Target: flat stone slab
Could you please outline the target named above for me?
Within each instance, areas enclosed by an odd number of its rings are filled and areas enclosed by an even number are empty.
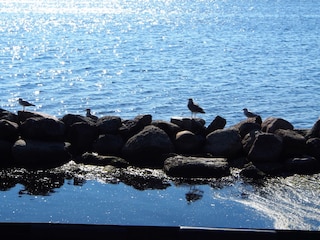
[[[215,157],[217,158],[195,157],[187,157],[178,155],[171,157],[167,158],[164,163],[164,170],[167,175],[174,177],[180,177],[197,178],[206,177],[204,178],[212,177],[217,178],[225,176],[230,175],[230,168],[228,163],[227,158]]]

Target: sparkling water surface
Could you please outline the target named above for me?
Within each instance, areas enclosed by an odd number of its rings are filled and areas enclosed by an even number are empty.
[[[186,101],[191,97],[205,109],[206,113],[200,115],[208,124],[218,115],[226,118],[228,127],[244,119],[242,111],[244,107],[259,114],[264,119],[270,116],[281,117],[289,121],[297,128],[310,128],[319,117],[320,64],[319,60],[320,2],[313,0],[214,0],[197,1],[183,0],[179,1],[115,0],[43,1],[28,0],[0,1],[0,107],[15,112],[22,109],[16,100],[20,97],[36,104],[28,110],[44,112],[59,117],[67,113],[84,114],[88,106],[97,116],[114,115],[127,119],[142,114],[151,114],[154,119],[170,120],[173,116],[190,116]],[[95,201],[100,204],[104,191],[114,192],[112,200],[105,196],[106,201],[118,201],[120,197],[117,193],[137,195],[132,201],[140,212],[139,199],[143,194],[141,201],[148,202],[148,195],[155,202],[159,197],[164,206],[158,209],[168,209],[166,220],[157,215],[151,224],[257,227],[266,227],[319,229],[319,188],[313,187],[315,182],[319,182],[319,175],[313,180],[307,177],[301,178],[306,182],[300,192],[287,183],[288,179],[279,180],[278,185],[284,188],[271,189],[274,183],[264,189],[267,193],[276,192],[271,199],[249,188],[249,199],[233,199],[233,193],[239,191],[239,186],[235,185],[218,193],[204,186],[205,197],[191,206],[169,195],[182,196],[181,189],[172,188],[163,192],[151,191],[136,192],[124,185],[111,186],[93,182],[84,190],[66,185],[50,197],[17,197],[17,187],[2,193],[0,221],[34,221],[110,223],[131,224],[137,217],[129,211],[119,210],[120,221],[107,217],[115,214],[112,208],[98,214],[96,208],[93,215],[73,209],[63,208],[71,198],[70,192],[79,198],[93,198],[92,209],[96,206]],[[27,215],[26,207],[33,208],[42,207],[47,210],[37,216]],[[181,209],[175,214],[170,211],[171,203],[186,209],[187,217],[181,217]],[[288,202],[294,202],[289,209],[282,203],[283,195],[292,190]],[[201,217],[201,213],[213,212],[222,209],[218,217]],[[300,181],[293,181],[295,186],[300,190]],[[232,218],[232,214],[236,214],[238,221]],[[149,224],[138,220],[138,224]],[[92,192],[90,186],[95,186]]]

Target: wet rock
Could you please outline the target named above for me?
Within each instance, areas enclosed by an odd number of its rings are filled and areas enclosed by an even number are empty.
[[[96,152],[101,155],[119,155],[121,152],[121,150],[125,143],[121,136],[119,134],[115,135],[111,134],[103,134],[105,135],[101,135],[94,141],[93,146],[93,151]]]
[[[64,142],[47,142],[35,140],[26,140],[20,139],[15,142],[12,148],[12,152],[14,161],[17,165],[32,167],[37,166],[48,166],[55,165],[57,166],[70,160],[70,155],[67,150],[68,148],[68,144]]]
[[[129,159],[131,163],[132,162],[138,164],[143,164],[147,163],[152,165],[153,163],[157,162],[162,159],[164,154],[167,154],[174,151],[174,147],[173,144],[168,136],[164,131],[157,127],[150,125],[151,126],[146,126],[143,130],[138,133],[130,138],[125,144],[122,150],[122,153],[125,159]]]
[[[99,131],[99,134],[114,134],[118,133],[119,129],[120,128],[122,124],[122,120],[120,117],[116,116],[104,116],[100,118],[97,120],[96,125]]]
[[[261,130],[261,125],[257,123],[253,122],[244,122],[238,126],[238,130],[241,137],[242,138],[243,138],[249,133],[259,131]]]
[[[226,176],[230,174],[230,169],[226,158],[212,158],[190,157],[186,157],[178,155],[179,156],[175,156],[167,158],[164,163],[164,170],[167,175],[175,177],[184,177],[189,178],[200,177],[198,178],[205,177],[217,177],[215,178]]]
[[[0,122],[0,139],[9,141],[10,142],[15,142],[19,137],[19,125],[16,123],[5,119],[1,119]]]
[[[303,156],[305,157],[300,157],[290,158],[286,160],[285,165],[285,169],[290,172],[301,174],[312,174],[318,172],[320,168],[320,163],[316,158],[309,156]]]
[[[47,118],[31,117],[33,118],[28,118],[22,123],[20,127],[20,131],[22,138],[49,141],[61,140],[63,141],[65,137],[65,124],[57,119],[53,118]]]
[[[240,176],[247,178],[256,179],[261,179],[265,177],[266,175],[266,174],[254,165],[252,163],[248,163],[250,164],[245,165],[243,169],[240,172]]]
[[[243,150],[245,154],[248,154],[254,142],[255,141],[258,134],[263,133],[260,131],[252,131],[250,132],[243,137],[242,141],[241,141],[243,146]]]
[[[207,135],[215,131],[215,130],[222,129],[225,127],[226,123],[226,119],[220,116],[216,116],[214,120],[210,123],[206,129],[205,134]]]
[[[307,152],[306,151],[306,141],[305,137],[298,133],[293,130],[279,129],[275,131],[275,134],[281,137],[283,142],[282,153],[283,156],[297,156],[302,155]]]
[[[206,142],[204,147],[204,151],[213,155],[214,156],[225,157],[230,158],[235,157],[241,153],[242,151],[242,147],[241,138],[237,130],[229,128],[229,129],[220,129],[213,132],[206,136]]]
[[[97,154],[91,153],[85,152],[87,153],[84,153],[80,156],[75,159],[75,162],[78,163],[88,164],[93,165],[102,166],[111,165],[117,167],[126,167],[130,164],[127,161],[119,157],[113,156],[102,156]]]
[[[274,133],[277,129],[286,129],[293,130],[294,128],[292,124],[286,120],[285,120],[281,118],[269,117],[262,122],[261,126],[261,130],[264,132],[270,133]]]
[[[253,162],[273,162],[278,161],[281,155],[282,151],[282,141],[281,137],[271,133],[261,133],[257,135],[255,140],[248,154],[248,159]]]
[[[182,131],[181,131],[176,134],[176,138],[174,142],[174,144],[178,153],[199,153],[205,141],[205,139],[204,137],[200,135],[196,135],[190,131],[186,130]]]
[[[175,118],[171,118],[170,122],[177,125],[183,130],[187,130],[193,132],[194,134],[201,135],[205,135],[206,128],[205,127],[205,120],[204,120],[200,118],[187,118],[173,117]]]

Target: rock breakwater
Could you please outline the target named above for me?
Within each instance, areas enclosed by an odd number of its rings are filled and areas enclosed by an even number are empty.
[[[1,158],[0,162],[2,167],[13,166],[38,168],[58,166],[72,160],[79,163],[98,165],[112,165],[118,167],[136,166],[154,168],[162,168],[169,176],[188,177],[220,177],[230,174],[229,168],[235,166],[241,169],[242,176],[250,178],[262,178],[267,175],[283,173],[291,173],[308,174],[320,172],[320,120],[316,121],[312,129],[295,129],[291,123],[282,118],[272,117],[263,120],[259,117],[248,118],[226,129],[226,119],[218,115],[207,127],[205,121],[200,118],[186,118],[174,117],[169,121],[153,120],[151,114],[139,115],[132,119],[124,120],[117,116],[105,116],[97,119],[75,114],[67,114],[60,118],[37,112],[20,111],[16,114],[0,108],[0,148]]]

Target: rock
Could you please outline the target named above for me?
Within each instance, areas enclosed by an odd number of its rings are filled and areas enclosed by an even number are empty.
[[[98,153],[100,155],[119,155],[121,152],[121,150],[125,143],[121,136],[119,134],[115,135],[111,134],[103,134],[105,135],[101,135],[94,141],[93,146],[93,151]]]
[[[320,162],[316,159],[313,157],[309,156],[305,156],[303,157],[299,157],[291,158],[287,159],[285,164],[285,168],[287,171],[299,174],[311,174],[316,173],[319,171],[320,167]]]
[[[264,132],[270,133],[274,133],[277,129],[287,129],[292,130],[294,129],[293,125],[289,122],[281,118],[270,117],[268,118],[262,122],[261,126],[261,130]]]
[[[79,115],[75,114],[65,114],[60,120],[65,124],[67,129],[73,125],[75,123],[85,123],[89,125],[94,125],[95,123],[91,119],[84,116]]]
[[[16,123],[5,119],[1,119],[0,122],[0,139],[9,141],[10,142],[15,142],[19,137],[19,125]]]
[[[309,154],[309,155],[314,157],[318,160],[320,161],[320,138],[316,138],[315,137],[308,139],[306,142],[307,150],[307,154]]]
[[[278,161],[281,155],[282,151],[282,141],[281,137],[271,133],[261,133],[257,135],[255,140],[248,154],[248,159],[253,162],[274,162]]]
[[[187,130],[193,132],[194,134],[201,135],[205,135],[206,128],[205,127],[205,122],[203,119],[199,118],[187,118],[173,117],[175,118],[171,118],[170,122],[177,125],[183,130]]]
[[[130,164],[127,161],[119,157],[113,156],[103,156],[96,154],[85,152],[87,153],[84,153],[80,156],[76,158],[75,162],[77,163],[81,163],[85,164],[101,166],[111,165],[117,167],[126,167]]]
[[[145,127],[151,124],[152,120],[152,119],[151,115],[139,115],[132,120],[125,120],[122,122],[122,126],[119,128],[119,132],[123,139],[127,140],[131,137],[139,132]]]
[[[242,147],[241,138],[236,129],[232,129],[230,128],[228,129],[220,129],[213,132],[206,136],[206,142],[204,147],[204,151],[211,154],[215,156],[231,158],[235,157],[241,153],[242,151]]]
[[[214,177],[216,178],[226,176],[230,174],[230,170],[227,159],[223,158],[212,158],[190,157],[186,157],[177,155],[179,156],[170,157],[165,160],[164,165],[164,170],[167,175],[175,177],[182,177],[191,178],[200,177],[198,178],[207,177]]]
[[[239,127],[238,130],[241,137],[242,138],[243,138],[249,133],[259,131],[261,130],[261,125],[257,123],[253,122],[244,122],[237,127]]]
[[[22,138],[27,139],[41,140],[48,141],[63,141],[65,137],[65,124],[57,119],[53,118],[37,118],[34,117],[26,119],[22,124],[21,123],[20,130]]]
[[[0,166],[4,166],[12,164],[13,157],[12,154],[12,148],[14,144],[12,141],[4,140],[0,139],[0,151],[1,155],[0,160]]]
[[[210,123],[206,129],[205,134],[207,135],[215,131],[215,130],[222,129],[225,127],[226,123],[226,119],[220,116],[216,116],[214,120]]]
[[[239,172],[240,176],[247,178],[255,179],[261,179],[265,177],[267,175],[259,169],[254,165],[252,163],[248,163],[250,164],[245,165],[243,169]]]
[[[99,134],[114,134],[118,133],[119,129],[120,128],[122,124],[122,120],[120,117],[116,116],[104,116],[100,118],[97,120],[96,125],[99,131]]]
[[[122,153],[125,159],[129,159],[131,163],[132,162],[138,164],[145,164],[145,163],[149,164],[158,163],[159,160],[163,160],[163,155],[173,152],[174,148],[173,144],[168,136],[164,131],[157,127],[150,125],[151,126],[146,126],[143,130],[138,133],[130,138],[125,144],[122,150]]]
[[[15,114],[6,110],[5,110],[1,108],[0,109],[0,119],[9,120],[7,121],[13,122],[18,124],[19,122],[19,120],[17,114]]]
[[[283,156],[289,156],[289,157],[302,155],[307,152],[306,151],[306,141],[305,137],[298,133],[293,130],[283,129],[279,129],[275,131],[275,134],[281,137],[283,142],[282,153]]]
[[[86,122],[77,122],[73,124],[72,124],[67,132],[67,141],[71,143],[71,145],[70,150],[73,155],[76,155],[81,154],[88,151],[91,152],[94,141],[98,138],[98,131],[97,127],[93,125]]]
[[[42,118],[58,120],[56,117],[49,115],[45,113],[37,112],[22,111],[18,111],[18,115],[19,123],[23,123],[25,121],[30,118]]]
[[[176,138],[174,142],[175,147],[178,153],[196,153],[200,152],[204,142],[205,142],[205,138],[204,137],[200,135],[196,135],[190,131],[186,130],[182,131],[181,131],[176,134]]]
[[[158,127],[167,133],[167,134],[172,141],[174,141],[178,132],[182,131],[182,129],[177,125],[173,123],[161,120],[155,120],[150,123],[154,126]]]
[[[253,144],[256,139],[257,135],[261,134],[263,132],[259,131],[252,131],[250,132],[244,136],[241,142],[242,142],[243,148],[244,153],[248,155],[249,152]]]
[[[307,139],[312,138],[319,138],[320,136],[320,120],[319,118],[308,132],[306,137]]]
[[[62,164],[70,160],[70,155],[67,150],[68,148],[68,144],[64,142],[47,142],[35,140],[26,140],[20,139],[15,142],[12,148],[12,153],[14,162],[20,166],[31,167],[53,166],[57,166]]]

